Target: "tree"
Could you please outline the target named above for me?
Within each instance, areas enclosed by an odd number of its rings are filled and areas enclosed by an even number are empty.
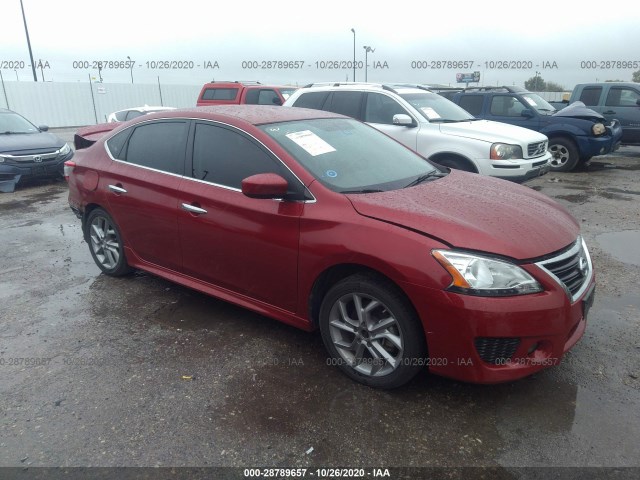
[[[564,87],[561,85],[557,83],[553,82],[546,82],[545,87],[546,85],[545,91],[550,92],[561,92],[565,91]]]
[[[632,81],[635,82],[640,82],[640,70],[633,72],[632,77]]]
[[[535,76],[525,81],[524,86],[527,90],[534,92],[540,92],[544,91],[553,92],[561,92],[565,90],[563,86],[557,83],[553,82],[545,82],[541,76]]]
[[[534,92],[539,91],[545,91],[545,82],[543,78],[539,76],[535,76],[525,81],[524,86],[527,90]]]

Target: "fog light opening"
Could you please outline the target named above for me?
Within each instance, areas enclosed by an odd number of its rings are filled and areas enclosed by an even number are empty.
[[[527,355],[530,356],[538,349],[539,344],[538,342],[534,342],[529,348],[527,352]]]

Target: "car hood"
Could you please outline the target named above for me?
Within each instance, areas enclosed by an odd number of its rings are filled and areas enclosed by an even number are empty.
[[[444,134],[480,140],[492,143],[496,142],[507,143],[533,143],[547,140],[545,136],[532,130],[500,122],[496,122],[487,120],[474,120],[474,121],[450,123],[444,123],[440,124],[440,131]]]
[[[579,232],[579,225],[566,209],[548,197],[529,188],[503,180],[453,170],[446,177],[424,183],[414,187],[380,193],[347,195],[356,210],[359,214],[421,232],[457,248],[486,252],[521,260],[536,258],[562,249],[575,240]]]
[[[580,118],[598,121],[605,120],[605,117],[599,113],[591,109],[587,108],[583,102],[579,101],[572,102],[573,103],[552,115],[552,117],[571,117]]]
[[[19,134],[0,134],[0,152],[7,153],[16,153],[26,151],[34,151],[50,149],[53,150],[58,149],[63,146],[65,142],[60,138],[52,133],[44,132],[39,133]]]

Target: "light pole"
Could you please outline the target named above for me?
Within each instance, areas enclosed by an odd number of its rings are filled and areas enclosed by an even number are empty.
[[[350,28],[353,33],[353,82],[355,82],[356,62],[356,33],[354,28]]]
[[[539,79],[540,72],[536,71],[535,74],[536,74],[535,87],[536,91],[540,91],[539,87],[539,83],[538,79]]]
[[[369,81],[368,80],[368,55],[369,51],[371,53],[375,52],[375,49],[369,46],[363,46],[363,47],[365,51],[365,82]]]
[[[17,69],[14,69],[14,71],[16,75],[16,81],[20,81],[19,80]]]
[[[134,82],[133,77],[133,73],[134,61],[129,57],[131,56],[127,56],[127,58],[129,62],[130,68],[131,81],[132,85]]]
[[[23,4],[22,0],[20,0],[21,9],[22,13],[26,36],[28,47],[33,75],[34,81],[37,82],[37,78],[35,64],[33,57],[30,41],[27,25]]]

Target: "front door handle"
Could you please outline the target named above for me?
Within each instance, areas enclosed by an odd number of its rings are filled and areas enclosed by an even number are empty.
[[[207,213],[207,210],[201,208],[190,204],[185,203],[181,203],[181,208],[191,213],[198,214],[198,215]]]
[[[128,191],[123,188],[115,185],[108,185],[108,189],[113,192],[117,194],[126,194],[127,192]]]
[[[602,113],[604,114],[616,114],[616,111],[608,110],[610,111],[606,111]]]

